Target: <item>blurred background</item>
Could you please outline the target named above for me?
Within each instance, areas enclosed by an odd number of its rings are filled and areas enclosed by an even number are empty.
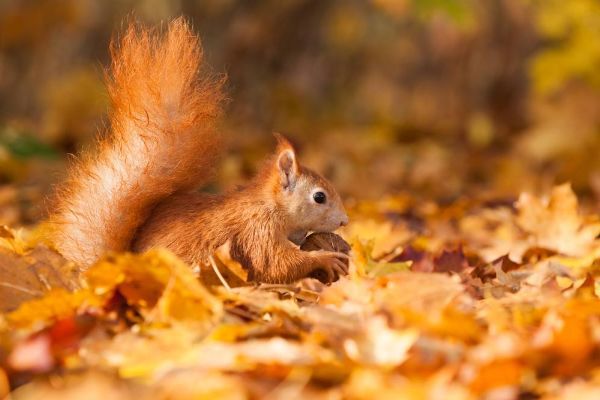
[[[582,197],[597,204],[600,194],[600,5],[597,0],[285,0],[244,1],[224,0],[4,0],[0,2],[0,224],[33,224],[43,216],[45,195],[63,175],[69,154],[93,143],[94,135],[105,130],[108,105],[102,77],[112,34],[121,31],[128,16],[154,24],[182,14],[188,17],[203,39],[207,58],[215,71],[227,73],[230,102],[224,128],[231,140],[231,150],[223,162],[217,186],[228,187],[242,182],[273,147],[272,131],[286,133],[299,148],[302,161],[329,176],[349,202],[403,192],[447,202],[464,196],[484,196],[512,200],[521,190],[539,191],[568,180]]]

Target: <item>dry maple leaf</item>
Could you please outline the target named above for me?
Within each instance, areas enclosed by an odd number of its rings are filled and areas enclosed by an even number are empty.
[[[28,242],[25,238],[25,233],[22,229],[16,230],[11,229],[5,225],[0,226],[0,248],[5,248],[17,254],[23,254],[31,247],[31,243]]]
[[[313,291],[293,285],[234,286],[245,283],[244,269],[229,258],[225,247],[214,258],[230,288],[218,286],[206,289],[191,268],[166,251],[154,250],[144,254],[113,254],[90,269],[86,275],[88,288],[71,293],[61,290],[24,304],[16,312],[0,316],[8,354],[17,347],[14,363],[27,371],[38,365],[34,354],[47,348],[10,333],[15,328],[43,327],[36,335],[54,331],[65,332],[57,322],[89,317],[90,307],[97,302],[94,329],[75,335],[63,334],[64,342],[77,348],[77,353],[52,353],[52,363],[43,368],[51,378],[59,367],[66,383],[78,371],[109,370],[112,375],[88,379],[88,390],[104,387],[103,397],[141,398],[152,392],[158,398],[239,396],[282,398],[296,397],[403,398],[515,398],[533,393],[543,395],[561,393],[557,378],[566,385],[577,379],[592,384],[597,362],[600,301],[597,296],[597,276],[593,262],[598,245],[595,236],[598,226],[578,213],[577,201],[568,186],[557,187],[547,201],[523,194],[516,210],[480,208],[470,214],[464,205],[454,207],[450,218],[444,213],[431,214],[419,227],[401,225],[395,231],[387,222],[369,242],[353,241],[353,271],[348,277]],[[333,234],[316,234],[303,248],[347,249],[346,243]],[[35,382],[27,384],[34,398],[83,393],[70,383],[59,389],[41,389]],[[5,270],[10,271],[14,259],[39,261],[30,248],[22,255],[6,259]],[[394,272],[412,264],[424,271]],[[374,245],[387,249],[380,258],[374,257]],[[465,243],[464,250],[449,251],[456,243]],[[525,261],[516,264],[508,255],[517,254]],[[572,265],[579,265],[582,274],[575,273]],[[10,379],[15,381],[14,370],[7,370]],[[491,255],[507,255],[493,262]],[[468,294],[476,286],[478,297]],[[38,373],[31,375],[38,381],[44,378]],[[309,302],[303,292],[313,296]]]
[[[460,232],[469,247],[476,251],[481,258],[487,262],[491,262],[503,256],[508,255],[510,259],[517,262],[521,261],[523,255],[529,247],[528,243],[523,240],[523,234],[519,228],[515,225],[513,209],[506,207],[500,207],[496,208],[485,208],[478,210],[472,214],[464,216],[459,222]]]
[[[408,352],[416,341],[419,335],[418,331],[414,329],[402,330],[390,329],[385,318],[381,316],[376,315],[365,321],[364,326],[360,333],[352,338],[346,338],[343,343],[344,350],[349,358],[355,361],[367,365],[374,365],[391,368],[401,364],[408,358]]]
[[[94,293],[103,294],[117,291],[124,297],[128,304],[144,314],[149,321],[158,322],[168,322],[172,320],[212,324],[222,316],[222,303],[205,288],[196,277],[189,266],[184,263],[169,251],[161,249],[154,249],[142,254],[124,254],[108,257],[91,267],[86,273],[87,282]]]
[[[78,313],[91,309],[96,309],[102,307],[105,303],[106,299],[102,298],[87,290],[81,290],[74,292],[68,292],[63,289],[53,289],[40,299],[31,300],[20,305],[18,309],[6,315],[6,319],[10,327],[14,329],[25,328],[39,328],[50,324],[59,319],[70,317]]]
[[[568,256],[583,256],[595,249],[597,249],[600,243],[596,238],[600,232],[600,224],[597,220],[589,221],[580,215],[578,208],[578,201],[569,184],[564,184],[553,188],[550,197],[539,198],[526,193],[521,195],[516,205],[518,212],[516,223],[528,236],[528,240],[533,247],[539,247],[549,249]]]
[[[217,249],[208,263],[204,263],[199,265],[200,278],[203,284],[210,287],[223,285],[229,289],[237,287],[251,285],[248,281],[248,271],[237,261],[232,258],[231,253],[231,243],[228,241]]]
[[[41,297],[53,289],[64,289],[71,291],[80,288],[79,271],[74,264],[68,262],[56,252],[41,245],[25,251],[21,254],[10,251],[0,246],[0,311],[8,312],[14,310],[25,301]]]

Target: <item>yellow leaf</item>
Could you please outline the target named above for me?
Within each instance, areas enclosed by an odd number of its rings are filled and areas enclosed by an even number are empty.
[[[188,266],[167,250],[155,249],[142,254],[121,254],[105,258],[87,271],[86,277],[91,290],[98,294],[102,294],[119,291],[130,305],[135,307],[147,317],[149,322],[168,322],[172,319],[181,321],[185,320],[194,322],[211,323],[220,318],[222,311],[221,302],[212,295],[199,281]]]
[[[516,205],[518,210],[517,225],[528,234],[532,246],[553,250],[564,255],[578,257],[584,256],[598,247],[600,243],[596,238],[600,232],[600,223],[596,221],[588,221],[579,214],[577,198],[571,188],[570,184],[563,185],[554,187],[549,198],[539,198],[525,193],[521,195]]]
[[[54,289],[49,292],[42,298],[28,301],[24,303],[16,310],[8,314],[6,318],[9,325],[14,328],[36,328],[45,326],[57,320],[71,316],[82,310],[101,307],[104,303],[104,299],[87,290],[82,290],[74,292],[69,292],[63,289]]]

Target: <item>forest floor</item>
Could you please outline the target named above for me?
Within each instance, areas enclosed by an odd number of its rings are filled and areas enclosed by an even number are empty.
[[[351,223],[341,234],[352,246],[350,274],[329,285],[310,278],[293,285],[253,285],[245,283],[244,270],[221,251],[216,260],[227,287],[207,269],[201,269],[201,280],[191,269],[166,251],[157,250],[141,255],[113,254],[83,273],[36,239],[36,230],[14,230],[4,227],[0,235],[0,301],[4,312],[0,317],[0,398],[13,389],[12,399],[99,399],[298,398],[517,399],[600,398],[600,221],[597,215],[583,213],[569,185],[561,185],[543,197],[523,194],[516,200],[460,200],[447,205],[419,201],[406,194],[351,206]]]

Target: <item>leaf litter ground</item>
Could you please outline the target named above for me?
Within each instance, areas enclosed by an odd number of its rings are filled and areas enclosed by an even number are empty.
[[[516,202],[459,201],[444,206],[403,195],[353,206],[351,224],[342,234],[352,247],[351,274],[328,286],[313,278],[290,285],[248,285],[245,272],[222,248],[214,258],[219,278],[211,267],[191,268],[163,249],[139,255],[113,253],[84,273],[35,239],[40,235],[3,228],[0,234],[0,296],[3,312],[0,317],[0,396],[11,392],[14,399],[142,399],[348,398],[465,399],[596,399],[600,397],[600,226],[597,214],[583,213],[569,185],[561,185],[544,197],[522,194]]]

